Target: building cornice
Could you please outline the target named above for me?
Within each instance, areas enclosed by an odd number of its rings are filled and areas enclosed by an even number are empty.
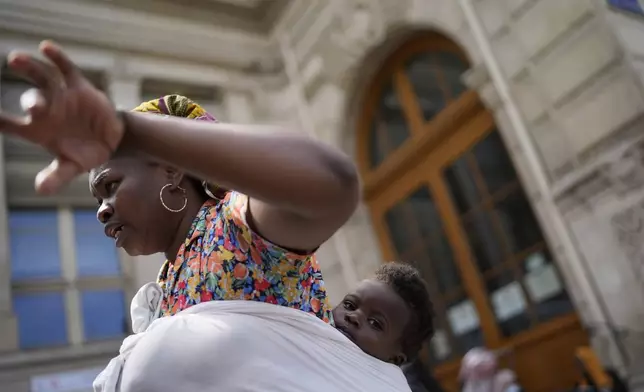
[[[0,25],[3,31],[40,38],[49,38],[92,46],[116,49],[120,51],[151,54],[190,61],[213,63],[236,68],[246,69],[259,62],[271,61],[279,58],[279,53],[268,37],[220,28],[215,24],[194,23],[188,20],[148,14],[106,6],[99,3],[91,3],[69,0],[22,0],[18,2],[11,0],[0,0]]]

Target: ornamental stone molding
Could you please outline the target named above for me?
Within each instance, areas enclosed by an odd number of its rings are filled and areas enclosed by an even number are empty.
[[[564,214],[567,206],[574,204],[583,203],[590,207],[602,196],[611,195],[615,197],[622,198],[644,189],[644,137],[639,136],[632,138],[626,138],[617,145],[581,166],[552,185],[554,198]]]
[[[611,220],[619,245],[624,249],[630,261],[633,273],[638,281],[644,283],[644,197],[634,205],[614,215]]]
[[[83,2],[68,0],[0,0],[0,25],[5,31],[22,36],[50,38],[129,52],[152,54],[188,61],[214,63],[230,67],[245,69],[259,63],[279,61],[279,52],[269,36],[222,28],[215,24],[201,23],[175,17],[149,14],[121,8],[100,2]]]

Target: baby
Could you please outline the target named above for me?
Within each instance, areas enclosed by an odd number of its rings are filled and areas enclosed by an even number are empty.
[[[432,336],[434,331],[433,320],[433,311],[426,284],[417,269],[407,264],[391,262],[383,265],[376,271],[374,278],[362,281],[355,291],[346,295],[341,303],[333,309],[333,316],[336,328],[366,353],[383,361],[395,364],[399,366],[413,359],[419,352],[424,341]]]

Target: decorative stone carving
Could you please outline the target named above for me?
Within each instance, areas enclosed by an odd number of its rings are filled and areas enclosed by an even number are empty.
[[[380,5],[376,1],[354,0],[350,7],[344,7],[337,15],[337,24],[339,28],[331,34],[331,39],[333,43],[347,52],[359,56],[375,43],[381,40],[386,30],[385,21],[380,18],[381,12]]]
[[[644,199],[633,206],[617,214],[611,219],[611,223],[615,231],[618,242],[625,252],[631,263],[634,274],[639,281],[644,282]]]
[[[576,204],[585,204],[591,207],[598,196],[603,194],[612,193],[619,198],[644,187],[644,138],[635,139],[628,140],[590,162],[576,169],[553,185],[553,194],[560,207],[567,204],[570,199]]]
[[[625,149],[614,159],[609,163],[603,166],[602,173],[612,185],[614,191],[620,195],[623,195],[633,190],[641,188],[644,184],[644,143],[640,141],[629,146]]]

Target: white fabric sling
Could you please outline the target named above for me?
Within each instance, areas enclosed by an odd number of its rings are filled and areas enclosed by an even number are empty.
[[[121,350],[121,355],[113,360],[95,382],[95,392],[168,392],[194,390],[220,392],[348,392],[361,391],[384,392],[411,392],[400,368],[367,355],[334,328],[315,317],[302,311],[254,301],[212,301],[194,306],[172,317],[165,317],[152,322],[145,332],[127,338]]]
[[[130,311],[132,323],[132,330],[135,334],[126,338],[121,345],[118,356],[111,360],[106,368],[98,375],[93,384],[93,388],[95,392],[115,392],[119,391],[118,384],[125,361],[136,344],[144,335],[144,333],[152,323],[160,314],[161,299],[163,294],[161,289],[157,283],[152,282],[145,285],[138,291],[131,302]]]

